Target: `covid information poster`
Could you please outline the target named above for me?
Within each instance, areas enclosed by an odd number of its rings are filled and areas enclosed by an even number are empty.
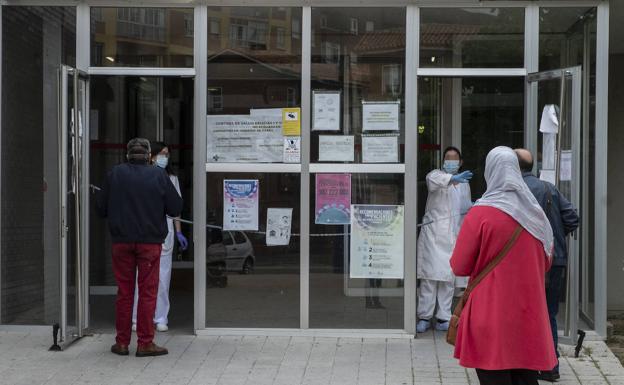
[[[404,205],[351,205],[350,268],[350,278],[371,278],[404,279]]]
[[[224,205],[223,230],[239,230],[258,231],[259,190],[259,180],[224,180]]]
[[[316,174],[315,214],[315,224],[330,225],[341,225],[350,223],[351,187],[351,174]]]

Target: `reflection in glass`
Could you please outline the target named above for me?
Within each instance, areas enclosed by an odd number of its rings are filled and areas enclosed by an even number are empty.
[[[314,96],[311,153],[311,161],[350,162],[403,163],[404,123],[405,8],[312,8],[312,91],[323,100]],[[383,111],[398,111],[386,128],[368,124],[373,120],[366,114],[364,102]],[[393,153],[387,157],[376,156],[371,147],[372,140],[377,144],[385,145],[383,153]],[[335,107],[319,107],[332,93],[337,95]],[[371,135],[377,139],[370,140]]]
[[[421,8],[420,43],[420,67],[430,67],[477,68],[481,67],[498,68],[507,68],[511,67],[520,68],[524,67],[524,8]]]
[[[207,177],[207,231],[206,268],[207,272],[206,309],[206,327],[231,327],[298,328],[300,324],[299,315],[300,281],[299,232],[299,202],[300,178],[298,174],[209,173]],[[225,179],[259,179],[259,231],[222,231],[224,213],[223,200],[223,184]],[[266,237],[267,212],[268,208],[292,208],[291,235],[289,244],[285,246],[267,246]]]
[[[311,215],[310,231],[310,328],[394,329],[403,329],[403,294],[403,279],[376,279],[350,278],[350,225],[325,225],[315,224],[315,216]],[[404,177],[399,174],[351,174],[351,204],[404,205]],[[315,213],[315,200],[310,201],[310,212]],[[315,186],[316,175],[311,175],[310,187]]]
[[[108,67],[115,66],[150,67],[193,67],[193,8],[137,8],[91,7],[91,65]]]
[[[75,65],[76,17],[75,7],[32,7],[3,5],[2,10],[2,137],[1,143],[2,163],[1,197],[2,201],[0,268],[1,275],[0,324],[52,324],[60,321],[60,242],[59,151],[60,139],[58,134],[59,106],[58,75],[61,64]]]

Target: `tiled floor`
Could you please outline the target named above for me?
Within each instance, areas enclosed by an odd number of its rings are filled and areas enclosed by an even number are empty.
[[[50,335],[0,332],[0,384],[209,384],[272,385],[323,384],[349,385],[456,384],[479,384],[474,371],[459,367],[451,355],[452,347],[444,342],[441,334],[428,333],[417,339],[333,338],[248,336],[200,337],[176,334],[159,334],[156,341],[171,350],[167,356],[153,358],[119,357],[108,352],[115,337],[107,334],[85,337],[63,352],[47,352],[50,342]],[[603,342],[586,342],[583,354],[579,359],[566,357],[566,348],[561,363],[562,379],[559,384],[573,384],[594,385],[601,384],[624,385],[624,369]]]

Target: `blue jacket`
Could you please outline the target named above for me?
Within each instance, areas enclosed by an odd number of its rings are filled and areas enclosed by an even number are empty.
[[[553,184],[541,180],[529,172],[525,172],[523,175],[524,180],[546,214],[552,227],[555,246],[553,265],[558,266],[567,266],[567,251],[566,236],[578,228],[579,220],[576,210],[573,206],[559,191]],[[548,190],[550,190],[551,203],[549,197]]]

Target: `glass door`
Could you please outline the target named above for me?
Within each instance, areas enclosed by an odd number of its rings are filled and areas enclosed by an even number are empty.
[[[87,133],[88,113],[88,78],[86,74],[70,67],[62,66],[60,70],[60,104],[59,147],[60,189],[60,219],[61,223],[60,262],[60,294],[61,302],[59,342],[61,346],[66,346],[78,338],[82,337],[88,322],[86,318],[88,302],[86,292],[88,286],[85,261],[85,252],[88,240],[85,229],[88,222],[86,206],[88,195],[88,182],[87,161],[84,157],[87,141],[83,139]]]
[[[582,181],[581,166],[583,160],[581,150],[581,67],[568,68],[528,74],[527,79],[530,88],[538,92],[529,92],[527,111],[536,111],[535,116],[526,116],[531,132],[528,134],[537,139],[531,150],[536,155],[536,166],[540,179],[553,183],[578,211],[582,213],[580,194]],[[576,343],[580,312],[579,281],[582,259],[580,242],[583,229],[579,229],[567,239],[568,255],[567,267],[560,300],[559,315],[560,342],[572,344]]]

